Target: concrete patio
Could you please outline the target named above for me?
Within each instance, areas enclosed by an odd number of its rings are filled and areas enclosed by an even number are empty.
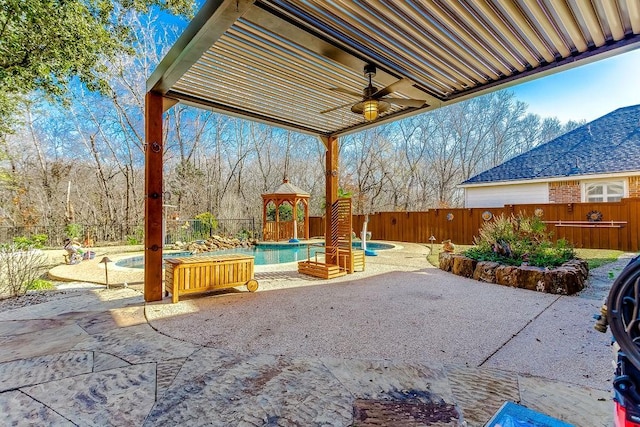
[[[300,276],[293,265],[256,267],[260,288],[255,294],[236,289],[170,302],[170,298],[146,306],[138,285],[108,290],[81,282],[68,283],[55,292],[0,303],[0,409],[8,425],[247,425],[359,425],[455,425],[482,426],[505,400],[514,401],[577,426],[609,426],[612,420],[610,335],[594,332],[592,316],[598,309],[611,281],[607,271],[619,271],[625,259],[596,271],[589,289],[579,296],[557,296],[481,283],[444,273],[426,263],[427,247],[404,243],[400,249],[379,252],[379,257],[367,257],[367,271],[328,281]],[[88,262],[72,267],[101,268]],[[122,270],[123,280],[133,283]]]

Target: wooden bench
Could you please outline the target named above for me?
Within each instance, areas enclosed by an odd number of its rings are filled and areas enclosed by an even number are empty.
[[[165,295],[172,294],[172,302],[176,303],[181,295],[205,292],[245,285],[250,292],[255,292],[258,288],[258,283],[254,278],[254,257],[243,255],[222,255],[218,256],[196,256],[169,258],[165,260]]]

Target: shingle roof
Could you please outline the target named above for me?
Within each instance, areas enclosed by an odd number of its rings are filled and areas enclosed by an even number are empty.
[[[640,104],[619,109],[571,131],[551,141],[513,158],[493,168],[483,172],[465,181],[461,185],[470,184],[546,178],[567,177],[582,175],[601,174],[631,171],[640,171]]]
[[[289,194],[306,195],[310,195],[309,193],[292,184],[287,181],[289,180],[285,180],[272,194]]]

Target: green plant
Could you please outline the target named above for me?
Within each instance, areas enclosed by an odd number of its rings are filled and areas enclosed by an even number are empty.
[[[142,243],[144,239],[144,229],[141,227],[137,227],[132,235],[126,235],[125,237],[127,246],[128,245],[137,245],[142,244]]]
[[[218,228],[218,221],[212,213],[208,212],[204,212],[195,216],[195,220],[193,225],[194,233],[193,238],[205,238],[210,236],[212,232]]]
[[[18,247],[22,249],[33,248],[42,249],[48,241],[48,235],[44,234],[35,234],[30,236],[21,236],[13,238],[13,243]]]
[[[243,227],[242,227],[240,231],[234,237],[242,241],[247,240],[253,238],[254,234],[253,231],[247,229]]]
[[[72,239],[76,239],[80,237],[82,234],[83,230],[83,226],[79,224],[75,223],[70,223],[65,226],[65,232],[67,236],[68,237]]]
[[[41,278],[39,278],[32,282],[27,288],[27,290],[34,290],[38,291],[45,290],[51,290],[55,289],[55,287],[52,282],[49,281]]]
[[[479,261],[493,261],[516,266],[526,263],[533,266],[546,267],[558,266],[575,256],[574,248],[566,240],[560,239],[554,243],[552,239],[552,233],[547,231],[545,223],[536,216],[527,216],[523,214],[509,216],[499,215],[492,221],[485,223],[479,232],[478,236],[474,237],[474,247],[464,252],[466,256]]]
[[[293,209],[291,205],[287,203],[284,203],[279,206],[279,213],[278,217],[280,222],[291,221],[293,218]],[[267,208],[267,219],[270,221],[275,221],[275,204],[269,204]],[[304,210],[299,208],[297,210],[297,221],[301,223],[304,219]]]
[[[338,198],[351,198],[353,193],[340,187],[338,189]],[[326,198],[324,197],[323,196],[320,206],[321,209],[324,210],[326,209]]]

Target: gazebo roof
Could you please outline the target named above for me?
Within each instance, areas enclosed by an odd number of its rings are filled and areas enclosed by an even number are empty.
[[[268,194],[263,194],[262,197],[265,198],[271,198],[274,196],[298,196],[304,198],[310,197],[310,193],[307,192],[292,184],[286,179],[285,179],[281,185],[273,192]]]
[[[427,111],[513,84],[640,47],[640,3],[636,0],[601,1],[529,0],[452,1],[429,0],[374,1],[332,0],[207,0],[200,11],[162,61],[147,82],[148,91],[164,96],[167,106],[181,102],[319,136],[338,136],[414,114]],[[362,100],[361,94],[367,82],[362,72],[366,64],[378,68],[372,82],[376,88],[384,88],[402,79],[387,95],[399,100],[372,122],[351,111],[351,105]],[[425,103],[407,103],[408,97]]]

